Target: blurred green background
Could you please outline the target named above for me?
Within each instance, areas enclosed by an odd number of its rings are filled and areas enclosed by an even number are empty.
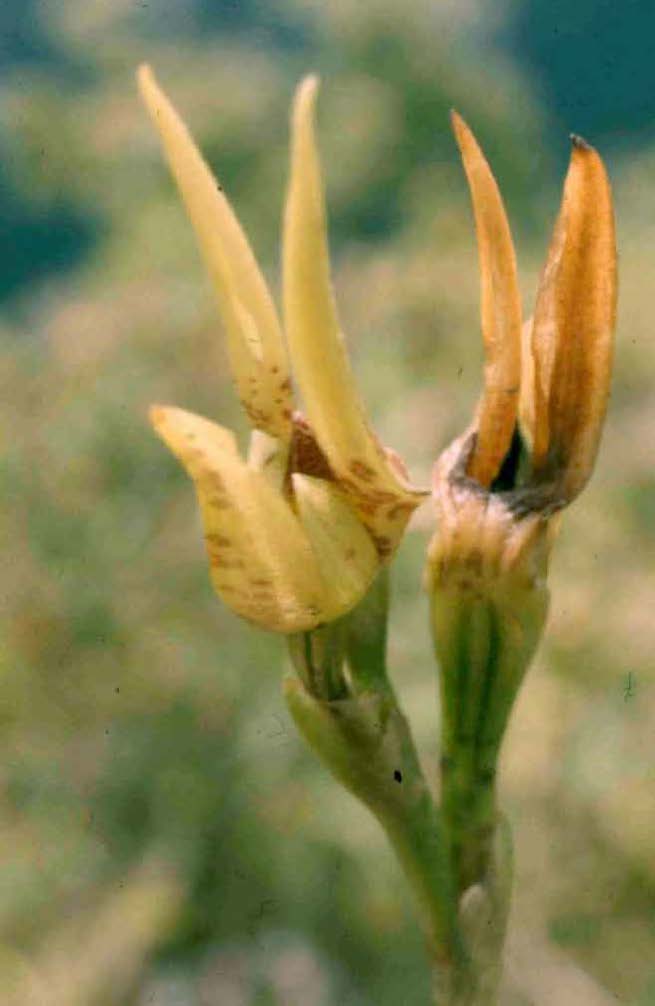
[[[592,484],[566,516],[552,564],[552,609],[546,638],[521,692],[504,750],[501,794],[515,830],[517,868],[504,997],[505,1004],[655,1004],[655,677],[653,663],[655,576],[655,349],[649,296],[655,285],[655,7],[646,0],[483,2],[479,0],[333,0],[6,0],[0,7],[1,434],[3,563],[0,668],[0,1001],[8,1006],[414,1006],[428,999],[422,942],[404,882],[377,826],[327,775],[296,737],[279,694],[284,644],[237,621],[211,593],[192,486],[146,424],[147,405],[155,400],[187,407],[245,432],[229,379],[219,323],[190,229],[135,88],[134,67],[147,59],[193,130],[236,207],[276,292],[280,218],[287,171],[288,109],[295,82],[310,69],[321,73],[320,140],[326,170],[336,291],[356,371],[379,433],[405,456],[415,481],[427,484],[433,459],[467,420],[480,386],[477,258],[467,193],[446,113],[454,105],[476,130],[497,175],[515,232],[527,315],[557,206],[571,130],[583,134],[604,153],[614,182],[619,226],[621,295],[615,379],[604,444]],[[429,774],[436,777],[438,708],[420,571],[433,520],[428,504],[414,520],[395,565],[391,647],[393,674]]]

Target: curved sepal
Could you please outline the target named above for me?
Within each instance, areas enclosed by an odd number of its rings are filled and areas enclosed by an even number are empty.
[[[288,362],[278,318],[270,293],[245,235],[230,205],[175,109],[158,85],[150,68],[145,65],[140,67],[138,77],[141,93],[162,141],[170,167],[182,196],[217,293],[227,333],[229,354],[233,376],[242,403],[254,426],[286,441],[289,437],[292,406]]]
[[[521,374],[521,304],[515,253],[509,225],[502,199],[492,172],[471,130],[456,112],[451,112],[451,119],[470,189],[476,226],[481,276],[481,323],[485,354],[484,388],[478,410],[476,442],[469,461],[468,474],[487,488],[497,474],[511,443],[516,421]]]
[[[297,91],[293,112],[291,176],[285,211],[283,253],[285,327],[293,366],[304,400],[307,417],[339,483],[343,487],[360,517],[373,536],[381,556],[386,557],[394,550],[412,511],[423,500],[423,494],[413,489],[391,463],[369,428],[346,354],[331,287],[324,201],[319,161],[314,135],[313,118],[318,82],[315,77],[307,77]]]
[[[535,366],[533,466],[536,478],[557,480],[567,501],[578,495],[593,470],[609,393],[617,294],[615,234],[611,192],[605,168],[597,152],[584,141],[575,137],[560,210],[538,292],[533,324],[532,345]]]
[[[182,463],[194,482],[202,515],[213,583],[217,592],[230,607],[243,617],[267,629],[287,633],[309,629],[331,616],[330,603],[315,555],[292,509],[261,472],[250,468],[238,455],[232,434],[212,422],[177,408],[153,407],[150,416],[155,429]]]

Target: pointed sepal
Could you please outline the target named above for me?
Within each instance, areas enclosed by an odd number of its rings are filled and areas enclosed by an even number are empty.
[[[185,204],[216,291],[227,334],[229,355],[233,376],[242,403],[253,425],[286,441],[290,434],[292,403],[288,361],[275,306],[247,239],[227,199],[196,146],[184,123],[156,81],[150,67],[144,65],[139,68],[138,79],[142,96],[163,143],[169,164]]]
[[[202,515],[213,584],[217,592],[229,607],[248,620],[273,631],[291,633],[314,627],[332,615],[317,560],[307,538],[289,504],[271,485],[262,472],[250,468],[239,456],[231,433],[214,423],[180,409],[157,406],[151,409],[151,420],[156,430],[183,465],[194,482]]]
[[[393,464],[370,430],[348,360],[339,324],[331,286],[323,189],[313,121],[318,82],[315,77],[308,77],[299,85],[293,109],[291,176],[285,212],[283,251],[285,325],[294,372],[304,399],[306,415],[338,482],[346,492],[362,521],[372,534],[381,557],[385,558],[393,552],[411,513],[423,498],[423,494],[413,489]]]
[[[451,112],[451,119],[470,189],[476,226],[481,276],[481,323],[485,354],[484,389],[478,409],[476,442],[469,461],[468,474],[486,488],[496,476],[511,443],[516,421],[521,373],[521,305],[515,253],[509,225],[502,199],[492,172],[471,130],[456,112]]]
[[[617,293],[615,232],[610,184],[601,158],[593,148],[575,136],[560,210],[538,292],[532,332],[532,348],[535,366],[533,467],[535,479],[558,483],[563,496],[569,501],[581,491],[593,470],[609,394]]]

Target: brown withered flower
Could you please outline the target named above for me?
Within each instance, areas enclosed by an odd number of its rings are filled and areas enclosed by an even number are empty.
[[[433,492],[439,525],[430,546],[427,576],[435,644],[439,660],[444,735],[443,766],[444,809],[455,835],[469,835],[453,852],[463,887],[480,877],[493,824],[493,779],[498,751],[516,692],[541,634],[548,606],[547,560],[561,510],[581,492],[593,470],[609,393],[616,308],[616,254],[611,190],[602,160],[594,149],[575,135],[560,210],[539,285],[533,318],[523,325],[515,253],[504,207],[495,179],[470,129],[456,113],[451,117],[472,196],[481,271],[481,321],[485,355],[484,388],[471,426],[442,453],[434,469]]]
[[[471,192],[478,241],[481,276],[481,321],[485,355],[484,389],[471,427],[442,454],[435,468],[434,494],[441,525],[433,546],[433,564],[439,553],[445,563],[470,549],[474,554],[482,547],[492,510],[501,562],[512,564],[527,524],[542,523],[573,500],[584,487],[593,470],[609,393],[616,308],[616,252],[611,192],[605,168],[596,150],[575,135],[558,218],[539,285],[533,318],[523,325],[515,253],[502,198],[485,157],[469,128],[455,112],[451,117]],[[479,559],[489,562],[493,549],[488,545]]]

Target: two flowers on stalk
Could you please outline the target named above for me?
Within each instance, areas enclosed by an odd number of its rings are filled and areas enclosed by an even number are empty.
[[[246,460],[239,455],[233,433],[213,422],[175,407],[152,407],[151,422],[194,480],[203,521],[213,583],[220,597],[238,614],[267,629],[286,634],[308,631],[340,618],[356,606],[395,551],[411,514],[427,494],[413,486],[397,453],[381,445],[367,422],[346,354],[331,288],[321,173],[314,135],[315,78],[306,78],[298,89],[293,108],[291,170],[284,220],[283,247],[284,333],[272,298],[246,238],[226,198],[148,67],[139,71],[140,89],[158,130],[218,296],[234,382],[253,429]],[[433,488],[438,524],[430,549],[427,582],[435,604],[442,591],[491,596],[508,583],[523,593],[542,589],[557,513],[578,495],[593,470],[608,397],[616,304],[616,260],[611,193],[603,163],[594,149],[575,137],[558,218],[539,285],[533,318],[523,325],[514,248],[502,200],[487,162],[467,125],[454,113],[452,119],[472,197],[481,268],[481,317],[485,356],[483,389],[472,424],[436,461]],[[305,414],[294,408],[292,377],[303,396]]]

